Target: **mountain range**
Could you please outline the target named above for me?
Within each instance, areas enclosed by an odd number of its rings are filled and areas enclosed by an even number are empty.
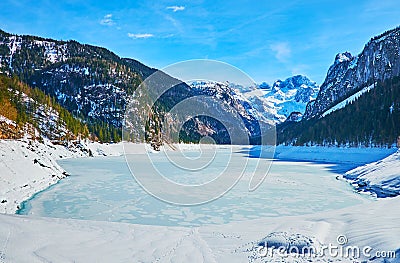
[[[133,59],[120,57],[105,48],[82,44],[75,41],[60,41],[32,36],[20,36],[0,31],[0,71],[4,77],[4,82],[12,82],[15,87],[27,84],[22,97],[17,89],[8,88],[4,91],[18,112],[17,117],[25,112],[32,120],[16,119],[15,115],[0,112],[0,114],[16,122],[16,129],[23,130],[27,121],[37,132],[50,139],[57,139],[57,127],[65,127],[63,134],[70,134],[67,138],[87,137],[104,142],[121,140],[122,126],[129,124],[124,137],[134,141],[148,141],[156,145],[162,144],[168,130],[165,126],[166,121],[186,123],[179,132],[179,141],[196,142],[203,136],[210,136],[218,143],[230,143],[226,128],[217,120],[203,116],[194,117],[173,115],[168,113],[173,106],[189,98],[201,95],[217,98],[224,105],[228,106],[238,114],[231,122],[243,122],[251,143],[259,143],[260,132],[260,124],[277,125],[278,143],[297,144],[354,144],[369,144],[373,143],[388,144],[394,141],[399,133],[398,122],[399,102],[397,98],[397,77],[400,73],[400,29],[396,28],[371,39],[359,55],[354,56],[348,52],[338,54],[328,72],[325,80],[320,87],[305,76],[299,75],[276,81],[271,85],[264,83],[250,87],[244,87],[234,83],[200,82],[184,83],[162,72],[163,82],[174,83],[174,87],[160,97],[152,107],[150,116],[135,115],[137,119],[130,122],[123,122],[127,107],[134,105],[138,111],[148,106],[145,99],[136,97],[131,102],[131,96],[143,81],[157,71]],[[350,118],[363,118],[364,122],[371,123],[380,122],[375,125],[353,127],[352,131],[344,132],[336,127],[345,127],[344,120],[359,123]],[[43,125],[49,117],[53,105],[57,110],[51,116],[61,116],[53,124]],[[143,139],[140,135],[139,122],[146,123],[146,133]],[[29,94],[34,93],[37,99],[39,91],[43,93],[40,100],[32,98]],[[43,103],[33,103],[36,107],[31,107],[31,100]],[[384,133],[375,129],[392,130]]]
[[[284,81],[280,80],[275,81],[271,87],[265,83],[257,86],[259,91],[256,95],[248,89],[239,88],[239,92],[249,99],[254,108],[274,122],[276,124],[286,121],[290,115],[297,115],[296,121],[300,120],[306,109],[307,104],[315,99],[319,91],[319,87],[316,83],[305,76],[299,75],[287,78]]]
[[[60,41],[32,36],[19,36],[0,31],[0,72],[8,76],[15,76],[31,87],[39,89],[52,98],[86,126],[94,139],[102,141],[120,141],[121,128],[128,99],[139,84],[157,70],[146,66],[138,61],[127,58],[122,58],[103,48],[81,44],[75,41]],[[207,89],[180,83],[164,95],[153,109],[154,113],[151,122],[154,127],[149,127],[145,140],[159,142],[162,131],[161,124],[166,111],[179,102],[190,97],[201,95],[218,97],[227,105],[233,106],[241,118],[237,122],[245,121],[246,130],[250,138],[257,138],[260,134],[258,121],[262,119],[267,122],[276,123],[284,121],[292,110],[304,112],[304,103],[308,102],[308,98],[315,95],[317,86],[305,77],[299,76],[282,81],[277,81],[269,91],[265,86],[256,87],[264,95],[260,97],[251,95],[242,87],[232,85],[215,85],[213,90],[209,84]],[[204,127],[209,127],[210,133],[218,143],[228,143],[222,126],[209,119],[200,118],[194,119],[193,127],[186,125],[182,135],[185,141],[192,141],[204,134]],[[136,128],[132,126],[130,138],[134,140],[143,140],[137,136]],[[165,82],[176,80],[165,74]],[[306,86],[312,83],[312,88],[307,92]]]

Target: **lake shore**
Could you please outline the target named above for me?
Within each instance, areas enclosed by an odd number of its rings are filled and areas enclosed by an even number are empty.
[[[13,214],[19,209],[22,202],[30,198],[36,193],[41,191],[56,183],[68,175],[64,169],[57,164],[57,160],[69,158],[78,158],[87,157],[91,155],[95,157],[106,156],[118,156],[123,154],[126,149],[127,154],[134,153],[141,153],[145,152],[147,148],[144,144],[130,144],[129,148],[124,148],[122,143],[116,144],[104,144],[89,142],[83,142],[78,146],[71,144],[67,147],[60,145],[55,145],[48,141],[41,143],[30,140],[0,140],[0,168],[2,172],[0,188],[0,213]],[[327,147],[309,147],[277,146],[275,150],[275,158],[282,160],[320,162],[337,164],[331,169],[339,169],[340,172],[344,172],[365,164],[375,162],[388,156],[396,151],[396,149],[378,148],[349,148]],[[161,148],[162,151],[172,151],[176,149],[187,150],[191,150],[198,149],[198,145],[188,144],[178,144],[176,145],[166,145]],[[254,147],[247,146],[251,156]],[[214,146],[205,145],[201,147],[209,148]],[[342,166],[346,168],[343,171]]]
[[[0,215],[0,259],[5,262],[44,261],[66,262],[75,261],[79,262],[96,261],[177,262],[273,262],[277,256],[263,257],[257,254],[257,243],[266,238],[284,238],[296,235],[299,245],[305,236],[320,246],[337,243],[337,237],[341,235],[346,237],[347,245],[363,247],[370,246],[376,251],[396,251],[400,255],[400,244],[396,237],[400,236],[400,228],[397,223],[400,218],[400,211],[395,208],[400,206],[400,197],[381,199],[368,205],[364,204],[337,210],[297,216],[287,216],[252,220],[236,223],[195,227],[181,227],[151,226],[121,223],[30,217],[15,215]],[[2,184],[1,193],[11,201],[3,204],[3,212],[13,214],[20,203],[36,193],[58,182],[66,172],[57,164],[56,160],[67,158],[87,157],[87,155],[72,151],[62,146],[45,145],[21,141],[0,141],[2,156]],[[355,158],[344,158],[346,162],[362,162],[369,155],[376,155],[368,160],[390,156],[381,162],[381,168],[393,161],[395,149],[320,149],[313,147],[302,147],[298,148],[278,146],[276,154],[278,158],[294,160],[300,156],[302,161],[319,162],[327,162],[332,161],[327,157],[342,156],[346,151]],[[91,145],[91,149],[95,156],[102,156],[122,154],[120,145]],[[326,256],[322,258],[317,258],[319,262],[337,261],[335,257]],[[196,145],[181,146],[186,149],[196,149]],[[353,262],[354,259],[343,258],[342,262]],[[382,262],[376,256],[371,262]],[[398,259],[387,259],[387,262],[397,262]],[[367,164],[362,171],[372,167]],[[385,170],[380,170],[380,174],[385,174]],[[301,259],[297,262],[309,262]]]
[[[69,158],[79,158],[91,156],[110,156],[122,154],[122,145],[104,145],[97,143],[85,143],[83,142],[78,145],[70,144],[68,146],[60,145],[55,145],[48,141],[41,142],[30,140],[0,140],[0,169],[1,173],[0,182],[0,213],[13,214],[18,210],[21,203],[31,197],[36,193],[41,191],[56,183],[60,180],[68,176],[67,172],[60,166],[58,165],[57,160]]]

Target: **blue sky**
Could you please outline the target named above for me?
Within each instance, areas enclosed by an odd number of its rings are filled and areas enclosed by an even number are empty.
[[[210,58],[232,64],[247,73],[257,82],[266,81],[270,83],[278,78],[283,79],[295,74],[304,74],[321,84],[329,67],[332,63],[336,53],[347,51],[357,55],[370,38],[384,31],[400,25],[400,10],[398,0],[330,1],[319,0],[303,1],[244,1],[240,0],[230,1],[201,0],[187,1],[152,0],[134,1],[112,1],[74,0],[62,1],[40,0],[33,1],[23,0],[1,0],[0,5],[0,28],[10,33],[38,35],[51,38],[66,40],[74,39],[80,42],[106,47],[120,56],[134,58],[152,67],[161,68],[182,60]]]

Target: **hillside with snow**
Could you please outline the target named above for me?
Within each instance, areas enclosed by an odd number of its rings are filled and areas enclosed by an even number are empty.
[[[110,156],[121,155],[123,151],[121,144],[117,144],[109,145],[92,142],[87,140],[83,141],[73,141],[62,144],[53,144],[50,140],[45,139],[41,142],[27,138],[19,140],[0,140],[0,213],[13,214],[20,208],[22,202],[32,197],[34,194],[46,189],[50,186],[67,177],[68,173],[58,165],[57,160],[68,158]]]
[[[395,153],[381,160],[364,165],[347,172],[344,174],[344,178],[350,181],[354,187],[360,191],[364,192],[371,193],[381,198],[397,196],[400,195],[400,150]]]
[[[352,103],[362,96],[365,93],[370,91],[376,84],[374,84],[364,88],[356,93],[341,101],[334,106],[330,108],[321,115],[321,119],[322,118],[333,112],[341,109]]]

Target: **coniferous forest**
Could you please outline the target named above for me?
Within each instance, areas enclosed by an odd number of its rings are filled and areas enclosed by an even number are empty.
[[[81,136],[85,137],[89,137],[89,131],[87,125],[75,117],[58,103],[57,103],[55,99],[46,94],[38,88],[32,88],[22,82],[15,76],[9,77],[0,73],[0,115],[1,115],[13,121],[21,128],[27,123],[32,125],[39,130],[40,123],[38,121],[39,115],[44,114],[43,112],[51,110],[58,114],[57,122],[56,126],[63,126],[70,132],[73,137]],[[42,112],[38,111],[39,106],[40,107]],[[61,138],[65,140],[69,138]]]

